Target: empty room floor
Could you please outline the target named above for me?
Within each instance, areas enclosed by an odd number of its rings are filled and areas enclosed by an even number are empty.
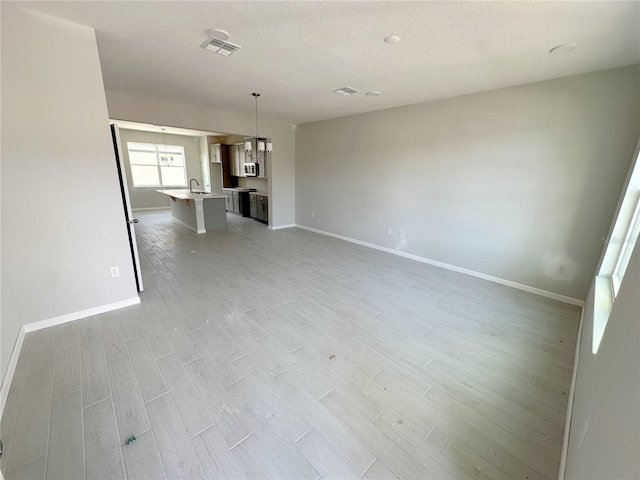
[[[167,212],[139,214],[138,235],[145,289],[139,305],[26,334],[2,421],[2,469],[7,479],[24,478],[276,478],[553,479],[557,477],[580,309],[569,305],[299,229],[271,231],[257,222],[229,215],[229,230],[198,235],[175,223]]]

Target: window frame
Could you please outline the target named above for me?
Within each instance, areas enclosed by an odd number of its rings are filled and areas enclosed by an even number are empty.
[[[620,200],[615,219],[611,228],[609,237],[603,237],[604,249],[598,273],[595,278],[592,347],[592,353],[596,355],[605,332],[609,317],[614,305],[622,283],[631,254],[637,241],[640,230],[640,139],[635,149],[630,169],[625,183],[624,192]]]
[[[622,241],[622,247],[618,254],[616,263],[611,278],[614,300],[617,297],[622,280],[626,271],[634,246],[637,241],[640,230],[640,198],[638,198],[636,202],[635,208]]]
[[[142,142],[133,142],[127,142],[127,159],[129,164],[131,175],[131,183],[134,188],[162,188],[166,187],[175,188],[186,188],[188,178],[184,146],[180,145],[159,144]],[[168,165],[161,165],[161,155],[167,155],[171,153],[178,154],[178,152],[167,152],[171,148],[180,149],[179,155],[182,155],[183,163],[182,168],[185,180],[183,184],[167,183],[163,183],[162,166],[170,167]],[[158,178],[160,180],[160,184],[150,185],[137,185],[132,166],[156,166]],[[131,153],[132,152],[155,153],[155,164],[144,164],[132,162]],[[144,145],[149,147],[153,147],[153,152],[149,149],[147,150],[132,148],[132,145]],[[178,166],[170,168],[180,168]],[[159,151],[162,147],[163,152]]]

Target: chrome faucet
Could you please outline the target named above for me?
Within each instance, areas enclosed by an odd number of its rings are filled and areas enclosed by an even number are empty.
[[[190,184],[189,182],[190,187],[190,191],[192,194],[194,193],[193,190],[192,182],[195,181],[198,186],[200,186],[198,180],[194,178],[193,178],[191,179],[190,180]]]

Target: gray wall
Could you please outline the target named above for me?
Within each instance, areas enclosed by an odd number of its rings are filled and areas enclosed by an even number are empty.
[[[639,68],[635,66],[342,118],[300,125],[296,134],[296,223],[382,246],[578,299],[585,298],[630,160],[640,129]],[[566,264],[565,273],[557,272],[560,264]],[[398,238],[399,229],[407,232],[404,239]],[[386,235],[388,226],[393,229],[393,236]]]
[[[117,93],[106,92],[110,118],[162,125],[168,125],[198,130],[218,132],[233,132],[240,135],[251,135],[255,128],[255,117],[172,103],[165,101]],[[269,225],[276,226],[293,224],[295,220],[295,126],[260,117],[260,134],[272,139],[274,150],[269,167]]]
[[[133,209],[146,208],[170,207],[167,195],[159,194],[156,190],[163,187],[133,187],[127,147],[127,142],[134,142],[158,144],[163,144],[165,139],[161,133],[120,129],[120,133],[126,173],[128,180],[131,205]],[[200,159],[200,146],[199,141],[201,137],[195,137],[180,135],[165,134],[167,145],[179,145],[184,147],[186,161],[187,175],[187,181],[192,178],[196,178],[202,186],[202,175]]]
[[[1,371],[4,376],[12,348],[21,325],[137,297],[122,202],[109,126],[108,115],[94,30],[23,9],[17,3],[1,2],[2,85],[1,168],[2,202],[1,206],[2,242]],[[120,266],[120,277],[110,278],[110,266]]]
[[[636,242],[635,249],[610,316],[597,354],[592,354],[594,291],[592,286],[584,309],[583,328],[573,407],[565,479],[640,479],[640,461],[637,456],[640,451],[640,294],[640,242]]]

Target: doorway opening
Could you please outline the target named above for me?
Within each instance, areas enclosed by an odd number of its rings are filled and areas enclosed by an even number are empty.
[[[171,216],[172,202],[176,199],[166,195],[167,190],[184,191],[223,196],[228,229],[254,231],[269,224],[269,165],[271,155],[266,152],[257,156],[245,151],[245,141],[252,137],[239,134],[195,130],[170,126],[162,126],[121,120],[111,119],[113,141],[125,215],[138,291],[143,291],[143,282],[135,228],[138,221],[137,212],[154,211],[162,215]],[[187,223],[177,220],[176,228],[190,227]]]

